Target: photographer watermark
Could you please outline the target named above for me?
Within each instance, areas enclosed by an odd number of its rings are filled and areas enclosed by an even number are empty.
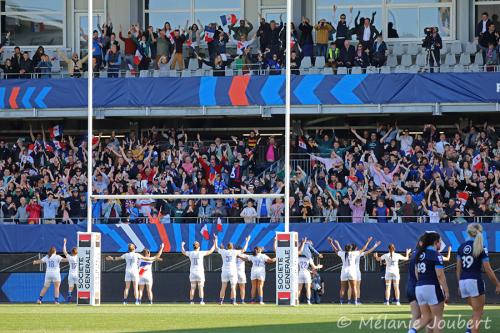
[[[410,321],[401,319],[393,318],[386,314],[381,314],[381,315],[357,318],[354,321],[347,316],[341,316],[337,322],[337,328],[342,329],[358,330],[363,331],[367,329],[384,331],[410,329]],[[468,326],[470,317],[459,316],[442,320],[428,327],[432,329],[437,328],[443,330],[465,330]],[[493,328],[492,321],[488,316],[480,321],[479,327],[485,330],[489,330]]]

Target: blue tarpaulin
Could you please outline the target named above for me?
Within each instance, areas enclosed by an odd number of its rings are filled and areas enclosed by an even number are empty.
[[[500,102],[500,73],[486,73],[392,74],[348,75],[308,75],[292,77],[292,105],[307,105],[424,103],[493,103]],[[100,108],[125,107],[191,107],[214,106],[283,105],[285,94],[285,76],[274,76],[195,77],[179,78],[116,78],[112,79],[100,78],[94,80],[94,106]],[[87,108],[87,83],[85,79],[69,79],[12,80],[0,80],[0,109],[63,108]]]

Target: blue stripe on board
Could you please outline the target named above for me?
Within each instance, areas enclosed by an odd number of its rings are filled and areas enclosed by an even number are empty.
[[[115,230],[111,230],[107,225],[101,224],[97,224],[94,226],[101,230],[101,232],[110,236],[119,246],[118,252],[127,252],[128,250],[128,245],[119,235]]]
[[[174,224],[171,224],[173,230],[175,241],[175,246],[174,250],[176,251],[170,251],[173,252],[180,252],[181,250],[182,234],[181,229],[181,225],[177,223],[172,223]],[[174,242],[170,239],[171,244],[172,246]]]
[[[144,224],[140,224],[138,225],[142,233],[146,239],[148,243],[148,248],[149,246],[150,251],[158,251],[159,249],[158,245],[154,239],[148,225]]]
[[[271,241],[275,238],[276,232],[280,231],[284,231],[284,225],[280,224],[270,224],[268,228],[267,227],[267,232],[258,243],[257,246],[261,246],[265,248],[266,251],[273,251],[274,249],[273,242]],[[272,242],[269,244],[267,243]]]
[[[195,234],[196,224],[190,224],[188,230],[188,236],[189,244],[193,244],[196,238]]]
[[[230,242],[234,244],[236,244],[238,241],[240,237],[246,226],[246,224],[239,224],[233,232],[233,234],[230,239]]]

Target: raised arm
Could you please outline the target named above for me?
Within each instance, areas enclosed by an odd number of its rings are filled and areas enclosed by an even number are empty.
[[[446,261],[450,261],[451,257],[451,254],[452,248],[453,247],[449,246],[448,247],[447,255],[445,256],[443,256],[443,261],[448,262]]]
[[[378,262],[382,261],[381,260],[381,257],[379,256],[377,252],[376,251],[373,255],[374,259]]]
[[[64,238],[63,243],[63,250],[62,250],[65,257],[67,258],[68,256],[67,250],[66,248],[67,240],[68,239]]]
[[[245,239],[245,244],[241,250],[241,253],[247,252],[246,251],[248,247],[249,242],[251,238],[251,237],[249,234]]]
[[[357,133],[356,129],[352,128],[350,129],[352,133],[356,136],[356,138],[362,142],[364,144],[366,144],[367,140],[362,137]]]
[[[215,251],[215,243],[214,243],[211,248],[211,249],[206,252],[206,256],[210,255],[211,254]]]
[[[409,260],[410,255],[411,253],[411,249],[406,249],[406,251],[405,256],[401,259],[405,260]]]
[[[368,247],[370,242],[372,241],[373,237],[370,236],[367,240],[367,241],[361,249],[360,251],[362,252],[366,251],[366,250]]]
[[[381,243],[381,241],[377,241],[371,249],[370,249],[364,253],[365,255],[369,254],[375,250]]]

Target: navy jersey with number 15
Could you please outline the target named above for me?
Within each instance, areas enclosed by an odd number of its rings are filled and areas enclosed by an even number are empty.
[[[476,259],[473,255],[473,240],[469,240],[464,243],[458,248],[457,255],[461,260],[462,265],[462,269],[461,273],[460,280],[471,279],[481,279],[481,271],[483,262],[488,262],[489,260],[487,249],[484,249]]]
[[[428,247],[425,251],[418,255],[415,266],[417,270],[417,286],[428,285],[439,285],[439,283],[436,272],[435,268],[444,268],[443,259],[440,253],[436,251],[433,247]]]

